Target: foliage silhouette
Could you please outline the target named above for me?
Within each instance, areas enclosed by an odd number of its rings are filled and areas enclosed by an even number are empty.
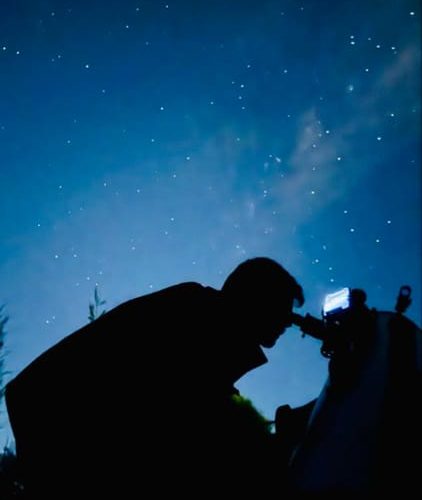
[[[0,455],[0,499],[5,500],[23,498],[23,487],[19,479],[16,457],[13,447],[6,445]],[[4,378],[7,372],[5,370],[5,354],[4,350],[6,333],[6,325],[9,319],[7,315],[4,311],[4,304],[0,308],[0,403],[2,403],[4,395]]]
[[[94,291],[94,302],[90,302],[89,305],[89,314],[88,318],[91,323],[107,312],[104,308],[101,312],[100,309],[106,302],[106,301],[100,298],[98,290],[98,286],[96,284]]]
[[[4,313],[4,304],[0,308],[0,403],[2,402],[4,394],[4,390],[3,383],[5,373],[4,368],[4,348],[6,333],[5,326],[10,318]]]

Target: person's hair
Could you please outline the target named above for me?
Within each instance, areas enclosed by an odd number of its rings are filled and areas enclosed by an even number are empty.
[[[243,299],[247,302],[254,300],[269,300],[282,303],[287,300],[293,300],[295,306],[302,306],[304,302],[304,296],[302,288],[295,279],[281,264],[267,257],[256,257],[247,260],[238,265],[227,278],[224,283],[222,289],[224,293]]]

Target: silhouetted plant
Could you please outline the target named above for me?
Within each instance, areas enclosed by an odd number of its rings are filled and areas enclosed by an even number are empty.
[[[104,308],[101,312],[100,309],[106,302],[106,301],[101,299],[99,295],[98,288],[99,287],[95,286],[94,293],[94,302],[90,302],[89,305],[89,314],[88,318],[90,322],[94,321],[104,314],[105,314],[106,310]]]
[[[4,393],[3,381],[5,373],[4,370],[4,347],[6,332],[5,326],[9,320],[8,316],[4,314],[4,307],[3,304],[0,308],[0,403],[1,403]]]
[[[264,434],[270,434],[273,422],[265,418],[255,407],[251,401],[243,396],[239,395],[233,395],[232,400],[238,408],[239,412],[242,416],[242,419],[249,429],[254,429],[256,432]]]
[[[23,498],[23,487],[18,477],[18,471],[16,455],[12,447],[5,445],[5,446],[0,454],[0,499],[5,500]],[[4,307],[3,304],[0,308],[0,402],[2,402],[4,394],[4,377],[6,373],[4,369],[4,362],[5,360],[4,349],[6,333],[6,328],[5,328],[9,318],[4,312]]]
[[[19,474],[17,461],[15,451],[6,445],[0,455],[0,498],[3,500],[20,499],[24,499],[24,489],[22,483],[19,479]]]

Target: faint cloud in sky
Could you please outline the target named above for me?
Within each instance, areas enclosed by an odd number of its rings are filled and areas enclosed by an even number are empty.
[[[385,70],[381,75],[375,86],[381,89],[385,87],[389,90],[393,89],[395,86],[399,86],[403,84],[405,79],[408,79],[414,83],[416,82],[415,76],[420,79],[420,74],[418,69],[420,66],[420,47],[414,44],[412,44],[403,49],[398,55],[397,59],[391,65],[387,66]]]
[[[402,50],[391,64],[386,66],[365,93],[354,101],[355,111],[346,115],[344,121],[334,130],[330,130],[327,134],[317,107],[313,106],[303,112],[298,121],[298,130],[293,147],[287,162],[290,168],[285,178],[279,180],[276,192],[280,208],[294,218],[297,224],[308,222],[322,209],[341,198],[356,186],[377,164],[376,141],[382,141],[381,131],[385,126],[385,103],[415,97],[415,92],[409,93],[409,88],[416,86],[419,80],[420,56],[420,49],[413,44]],[[419,99],[414,106],[420,107]],[[313,201],[310,208],[309,200]]]

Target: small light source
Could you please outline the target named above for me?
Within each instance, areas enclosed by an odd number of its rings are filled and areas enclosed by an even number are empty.
[[[350,307],[350,288],[343,288],[338,291],[331,294],[327,294],[324,301],[323,308],[323,316],[326,316],[330,314],[344,310]]]

